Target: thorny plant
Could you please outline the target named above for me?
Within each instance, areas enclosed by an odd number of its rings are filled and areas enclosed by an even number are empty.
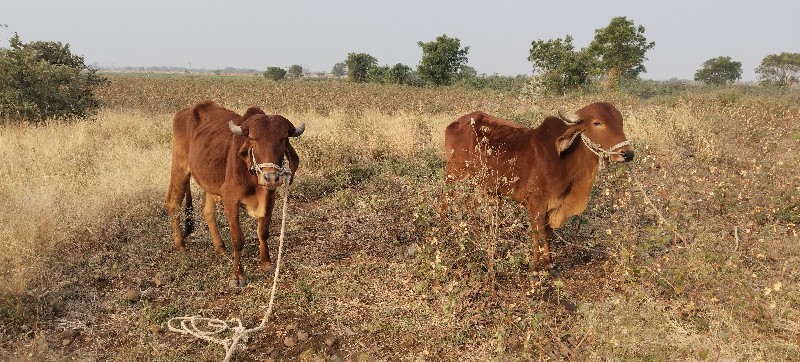
[[[498,172],[496,168],[489,167],[492,158],[498,158],[499,148],[490,146],[486,137],[478,140],[478,132],[473,130],[477,143],[474,149],[469,152],[473,155],[465,166],[470,172],[470,177],[463,180],[450,179],[444,187],[444,202],[440,237],[433,236],[430,246],[433,258],[429,261],[432,282],[436,284],[448,280],[450,275],[466,271],[469,283],[480,285],[494,297],[497,293],[497,285],[498,273],[522,270],[528,262],[525,252],[520,254],[508,245],[509,241],[521,239],[517,235],[524,229],[519,207],[504,200],[504,190],[510,190],[510,185],[518,179],[514,169],[514,159],[509,160],[507,170],[503,173]],[[503,253],[498,261],[498,250]],[[485,134],[489,129],[481,129]],[[522,250],[526,250],[526,245],[522,245]]]

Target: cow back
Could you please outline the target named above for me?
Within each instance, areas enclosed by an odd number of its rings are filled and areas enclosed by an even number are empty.
[[[451,179],[462,179],[470,176],[481,175],[483,184],[496,191],[520,202],[528,202],[532,199],[536,199],[545,204],[569,191],[572,176],[569,161],[558,154],[556,147],[556,139],[566,131],[567,127],[561,119],[554,117],[549,117],[534,129],[480,112],[474,112],[461,117],[449,125],[445,131],[446,163],[447,177]]]
[[[238,125],[241,121],[241,117],[234,112],[226,109],[212,102],[203,102],[193,107],[188,124],[189,133],[188,162],[193,178],[203,189],[210,193],[219,195],[221,186],[225,179],[226,166],[231,146],[235,136],[231,132],[227,123],[232,120]]]
[[[445,131],[445,141],[447,164],[447,177],[451,179],[461,179],[466,177],[479,175],[483,179],[482,183],[490,189],[503,194],[515,194],[518,187],[516,182],[526,171],[520,162],[526,158],[532,134],[532,130],[528,127],[495,117],[482,112],[474,112],[461,117],[449,125]]]

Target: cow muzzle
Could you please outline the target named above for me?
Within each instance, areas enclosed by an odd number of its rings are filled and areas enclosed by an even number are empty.
[[[251,174],[257,176],[258,184],[271,190],[275,190],[282,185],[286,177],[291,177],[292,172],[290,168],[283,165],[279,165],[272,163],[258,163],[255,159],[254,153],[251,149],[250,153],[251,157],[251,165],[249,171]]]
[[[608,158],[610,162],[618,163],[625,162],[631,162],[634,158],[634,151],[631,149],[624,149],[626,150],[621,150],[614,152],[610,152]]]
[[[275,190],[283,184],[284,176],[279,172],[263,172],[259,178],[259,184],[271,190]]]
[[[291,170],[285,167],[283,167],[270,163],[256,164],[250,171],[257,176],[259,185],[274,191],[283,184],[287,177],[291,177]]]
[[[629,162],[633,160],[634,158],[634,151],[632,150],[626,150],[625,152],[624,150],[622,155],[624,159],[624,162]]]
[[[603,160],[606,159],[610,162],[616,163],[623,162],[628,162],[634,159],[634,152],[631,147],[629,141],[625,140],[611,147],[607,150],[598,144],[589,139],[585,134],[581,133],[580,135],[583,142],[591,152],[598,156],[599,168],[603,170],[604,164]]]

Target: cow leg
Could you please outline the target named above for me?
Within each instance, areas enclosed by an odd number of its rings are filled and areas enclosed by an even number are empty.
[[[203,212],[204,218],[208,226],[209,232],[211,236],[213,245],[216,252],[221,255],[224,255],[226,251],[218,229],[216,217],[216,206],[219,202],[221,198],[206,191]]]
[[[273,190],[268,191],[267,199],[266,212],[264,217],[258,219],[258,230],[257,230],[259,242],[259,252],[260,268],[264,271],[270,270],[272,266],[267,241],[270,235],[269,229],[271,223],[272,215],[275,203],[276,192]]]
[[[445,178],[445,183],[442,190],[441,213],[442,217],[448,214],[448,204],[455,196],[455,178],[448,174]]]
[[[463,169],[459,168],[456,164],[458,163],[453,158],[455,150],[451,148],[451,151],[447,153],[446,158],[447,158],[445,166],[445,184],[442,191],[441,215],[447,215],[448,211],[449,202],[458,202],[455,200],[456,194],[456,189],[458,181],[462,180],[467,176]]]
[[[246,285],[246,280],[243,267],[241,262],[244,243],[244,236],[239,223],[239,204],[237,200],[224,200],[223,205],[226,217],[230,228],[231,240],[231,244],[233,251],[233,270],[232,277],[229,284],[236,287],[242,287]]]
[[[549,225],[545,225],[544,230],[542,252],[541,258],[543,269],[548,270],[553,270],[554,268],[550,251],[550,241],[552,240],[553,230]]]
[[[189,189],[190,173],[183,168],[176,167],[173,162],[173,167],[169,187],[167,192],[165,204],[167,212],[172,228],[172,233],[175,247],[180,252],[185,252],[185,239],[193,230],[193,212],[191,194]],[[180,210],[181,204],[184,200],[184,196],[186,200],[186,205],[185,226],[182,232],[180,226]]]
[[[530,211],[532,240],[532,248],[531,261],[533,268],[533,274],[538,276],[538,272],[544,269],[544,265],[549,258],[549,245],[547,241],[547,229],[550,227],[546,225],[546,217],[544,212],[536,211]]]

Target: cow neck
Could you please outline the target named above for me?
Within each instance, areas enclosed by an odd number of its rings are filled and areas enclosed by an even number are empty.
[[[583,142],[574,142],[572,147],[576,148],[565,159],[567,166],[567,171],[573,181],[577,181],[583,179],[588,179],[593,180],[603,160],[596,154]]]

